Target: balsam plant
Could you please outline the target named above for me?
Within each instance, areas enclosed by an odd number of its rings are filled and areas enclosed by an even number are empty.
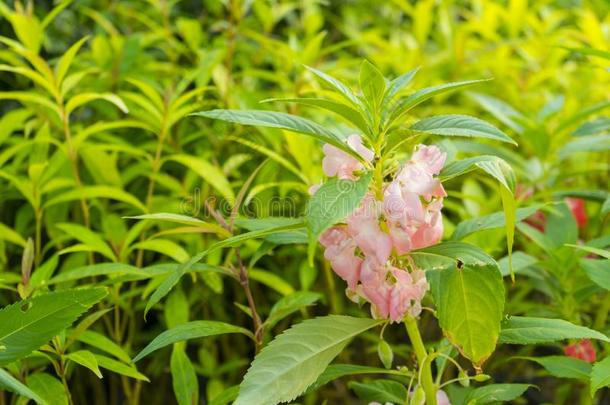
[[[0,0],[0,381],[0,403],[139,403],[224,404],[351,402],[410,404],[471,404],[495,402],[606,403],[609,370],[608,189],[608,5],[604,2],[393,1],[370,6],[366,2],[214,1],[191,2],[90,0],[45,2]],[[231,125],[188,114],[204,109],[199,115],[239,124]],[[459,78],[491,78],[495,79],[450,83]],[[480,118],[501,124],[502,131]],[[401,75],[406,67],[423,66]]]
[[[273,404],[294,399],[320,380],[328,382],[324,371],[352,337],[373,327],[390,323],[403,323],[417,359],[417,367],[412,370],[403,369],[409,389],[402,388],[399,402],[417,404],[424,401],[429,404],[447,401],[441,387],[449,383],[441,380],[448,358],[459,369],[458,381],[464,384],[471,379],[483,382],[482,366],[499,342],[523,344],[551,340],[588,335],[607,341],[603,334],[577,326],[571,331],[560,331],[563,320],[511,317],[504,319],[504,289],[499,268],[495,260],[473,245],[456,242],[439,243],[444,229],[441,218],[442,199],[447,195],[440,182],[479,168],[498,181],[503,199],[510,269],[515,216],[514,176],[509,164],[496,156],[483,156],[453,162],[442,170],[447,155],[434,146],[415,145],[422,136],[455,136],[481,138],[514,143],[508,136],[490,124],[474,117],[459,115],[432,116],[407,125],[403,124],[414,107],[437,94],[473,85],[480,81],[456,82],[418,90],[406,96],[401,95],[418,71],[413,70],[391,81],[386,80],[373,65],[365,61],[360,72],[361,93],[357,94],[339,80],[312,68],[307,68],[334,91],[334,97],[272,100],[316,106],[335,113],[361,134],[347,135],[298,116],[263,110],[215,110],[196,114],[235,123],[280,128],[309,135],[325,143],[324,172],[333,179],[309,189],[312,195],[303,221],[309,233],[310,257],[315,249],[315,240],[319,238],[334,271],[348,283],[347,295],[356,303],[363,300],[371,303],[372,320],[333,315],[303,322],[272,341],[254,360],[240,387],[236,403]],[[447,340],[473,365],[475,373],[472,377],[442,349],[425,347],[417,325],[422,300],[428,288],[432,290],[436,316]],[[528,385],[489,385],[469,393],[480,401],[502,392],[499,398],[509,400],[521,395]],[[381,343],[380,356],[385,364],[390,364],[388,347]],[[410,160],[401,164],[400,157],[403,150],[413,150]],[[433,376],[432,364],[440,359],[442,363]]]

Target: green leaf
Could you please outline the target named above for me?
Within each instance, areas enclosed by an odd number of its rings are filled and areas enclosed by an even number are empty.
[[[592,121],[587,122],[575,130],[571,135],[578,137],[583,136],[587,136],[599,134],[603,132],[610,132],[610,117],[600,117]]]
[[[477,232],[484,230],[500,228],[506,226],[505,216],[505,212],[496,212],[491,214],[466,220],[459,223],[452,234],[451,239],[457,240],[462,239],[471,234]],[[536,204],[530,206],[516,209],[515,214],[515,221],[519,222],[529,217],[544,206],[543,204]]]
[[[10,363],[27,355],[47,342],[71,324],[85,311],[106,296],[107,292],[105,288],[92,288],[90,289],[75,289],[49,293],[17,302],[0,310],[0,344],[7,349],[0,351],[0,365]]]
[[[469,393],[464,401],[465,404],[472,403],[479,404],[483,404],[508,401],[512,401],[520,397],[528,389],[533,386],[529,384],[492,384],[482,387],[476,388]]]
[[[307,291],[299,291],[283,297],[274,304],[265,322],[265,325],[270,328],[274,326],[277,322],[304,307],[312,305],[323,297],[321,294]]]
[[[384,104],[386,104],[391,101],[394,96],[404,88],[409,85],[416,74],[419,70],[419,67],[407,72],[392,80],[389,85],[387,89],[385,97]]]
[[[76,340],[84,343],[114,356],[125,363],[131,363],[131,358],[128,353],[123,350],[119,345],[107,337],[97,332],[89,330],[86,330],[77,336]]]
[[[587,259],[581,259],[580,263],[583,269],[589,278],[591,280],[600,287],[610,291],[610,259],[601,260]]]
[[[110,93],[81,93],[71,98],[66,104],[65,109],[67,114],[69,114],[77,108],[82,106],[93,101],[99,100],[103,100],[111,103],[118,107],[122,112],[126,113],[130,112],[128,108],[120,97],[114,94]]]
[[[334,178],[323,184],[316,192],[310,200],[306,212],[306,217],[307,223],[314,237],[316,238],[327,229],[336,223],[343,220],[355,210],[358,208],[367,191],[372,178],[372,173],[365,173],[360,179],[355,181],[345,180]]]
[[[446,337],[459,349],[461,353],[476,365],[480,365],[488,358],[495,348],[500,331],[500,326],[504,305],[504,289],[502,277],[496,265],[472,266],[458,264],[452,268],[448,268],[438,271],[438,276],[430,279],[432,291],[440,325]]]
[[[427,270],[436,270],[456,267],[458,261],[467,266],[484,266],[486,265],[497,266],[496,261],[479,247],[467,243],[451,241],[447,241],[442,243],[425,248],[412,251],[409,254],[413,259],[418,267]]]
[[[139,249],[156,252],[166,256],[170,257],[177,262],[182,263],[188,261],[190,257],[188,253],[178,244],[168,239],[150,239],[135,244],[131,247],[133,251]]]
[[[108,244],[99,234],[82,225],[71,223],[60,223],[55,225],[55,226],[75,239],[81,242],[92,249],[92,250],[101,254],[112,261],[116,261],[117,259],[112,249]]]
[[[176,399],[179,405],[191,405],[199,403],[199,389],[196,372],[190,360],[186,354],[183,347],[179,345],[174,345],[170,362],[170,368],[172,376],[172,385]]]
[[[106,369],[118,374],[126,376],[141,381],[150,382],[146,376],[142,374],[134,367],[115,360],[111,358],[102,355],[94,354],[99,366]]]
[[[557,153],[560,159],[564,159],[569,157],[576,153],[589,152],[605,152],[610,150],[610,134],[604,134],[600,135],[591,135],[586,137],[573,140],[565,144]]]
[[[89,277],[106,276],[133,275],[139,276],[143,278],[147,278],[152,276],[150,273],[142,269],[137,268],[127,264],[119,263],[100,263],[92,265],[74,268],[59,274],[48,281],[48,284],[54,284],[81,279]]]
[[[359,79],[360,85],[365,101],[370,108],[370,112],[374,116],[378,114],[385,93],[386,87],[385,79],[379,70],[372,64],[365,59],[361,65]]]
[[[213,336],[231,333],[241,333],[252,338],[252,333],[244,328],[222,322],[206,320],[207,321],[194,321],[179,325],[171,329],[165,331],[159,335],[144,348],[133,360],[134,363],[138,361],[153,352],[168,345],[178,342],[197,338]]]
[[[89,38],[89,36],[86,36],[75,43],[66,51],[60,59],[55,68],[55,75],[57,83],[61,83],[66,75],[76,55],[82,46]]]
[[[502,329],[500,334],[499,343],[512,344],[530,344],[545,343],[569,339],[597,339],[610,343],[610,339],[605,335],[597,331],[581,326],[575,325],[565,320],[557,319],[512,316],[502,322]]]
[[[238,245],[250,239],[264,237],[276,233],[280,233],[301,228],[305,225],[300,221],[289,225],[270,228],[244,233],[215,243],[206,250],[198,253],[187,262],[182,264],[164,280],[150,297],[146,305],[145,312],[145,316],[152,307],[168,294],[184,274],[194,265],[201,260],[207,255],[221,248]]]
[[[466,87],[490,80],[491,79],[484,79],[482,80],[477,80],[467,81],[448,83],[421,89],[406,97],[398,101],[391,113],[387,125],[389,126],[406,113],[419,104],[435,96],[436,95]]]
[[[170,156],[168,159],[179,163],[187,167],[196,173],[207,182],[215,189],[231,204],[233,204],[235,200],[235,195],[227,179],[220,169],[206,161],[197,157],[184,154]]]
[[[396,370],[365,366],[348,364],[334,364],[328,366],[324,372],[320,375],[316,381],[307,391],[310,392],[336,379],[346,376],[370,374],[380,374],[399,375],[408,376],[413,375],[407,371]]]
[[[515,180],[515,176],[511,166],[502,159],[496,156],[487,155],[483,155],[452,162],[445,166],[441,172],[439,177],[442,182],[447,181],[456,177],[470,172],[478,168],[482,170],[494,178],[505,187],[510,190],[514,190]]]
[[[332,315],[304,321],[292,327],[277,337],[257,355],[240,386],[240,393],[234,405],[274,405],[280,402],[291,401],[302,393],[315,381],[328,365],[343,349],[353,337],[381,323],[382,321],[363,318],[356,318],[345,316]]]
[[[349,102],[356,106],[361,108],[362,104],[356,95],[343,83],[337,79],[327,74],[309,66],[305,66],[305,68],[314,74],[319,78],[323,80],[329,87],[333,89],[343,97]]]
[[[10,374],[5,370],[0,368],[0,388],[13,392],[17,394],[33,400],[40,404],[47,404],[38,394],[22,383]]]
[[[485,138],[510,143],[517,145],[517,143],[499,129],[483,120],[473,117],[465,115],[440,115],[426,118],[419,121],[412,125],[409,129],[419,132],[436,135],[445,136],[457,136],[464,137]]]
[[[548,356],[544,357],[517,357],[532,361],[537,363],[544,367],[549,374],[555,377],[577,379],[583,379],[588,381],[591,373],[592,365],[582,360],[566,356]]]
[[[341,136],[318,124],[309,120],[293,115],[285,113],[262,110],[212,110],[192,114],[192,115],[205,117],[240,124],[283,129],[304,134],[309,135],[323,142],[328,143],[361,160],[363,159],[346,144]]]
[[[94,354],[89,351],[85,350],[79,350],[65,355],[65,357],[74,362],[82,366],[87,368],[93,372],[97,377],[101,379],[103,377],[99,369],[97,360]]]
[[[355,382],[351,382],[347,385],[350,389],[354,390],[359,398],[367,402],[375,401],[381,403],[388,403],[402,404],[406,403],[408,396],[407,390],[404,385],[398,382],[390,380],[375,380],[367,383]]]
[[[83,199],[100,198],[105,198],[117,200],[128,204],[138,209],[143,212],[147,212],[146,208],[137,198],[121,189],[114,187],[99,185],[95,186],[86,186],[81,188],[68,191],[49,199],[45,204],[45,208],[47,208],[60,203]]]
[[[68,405],[69,401],[63,384],[56,378],[46,373],[39,372],[29,375],[26,380],[29,387],[41,397],[46,404],[53,405]]]
[[[599,248],[597,247],[585,245],[565,244],[565,246],[571,247],[576,249],[596,255],[602,257],[606,259],[610,259],[610,253],[608,250]]]
[[[331,100],[319,98],[277,98],[264,100],[261,102],[280,102],[293,103],[316,107],[332,112],[342,117],[359,129],[365,134],[369,134],[370,130],[366,122],[360,113],[351,107],[342,103]]]
[[[237,398],[239,391],[239,385],[229,387],[222,392],[210,399],[207,405],[223,405],[231,403]]]
[[[509,127],[515,132],[521,135],[524,129],[523,124],[528,120],[523,114],[512,107],[508,104],[501,100],[491,96],[473,92],[469,92],[468,96],[477,102],[482,107],[504,124]]]
[[[610,386],[610,356],[600,361],[595,363],[592,368],[591,375],[591,384],[590,388],[592,397],[595,395],[596,391],[603,387]]]
[[[208,222],[189,216],[171,213],[154,213],[152,214],[148,214],[136,216],[130,216],[125,218],[138,219],[146,219],[164,221],[195,226],[209,231],[225,237],[231,236],[224,228],[216,224]]]

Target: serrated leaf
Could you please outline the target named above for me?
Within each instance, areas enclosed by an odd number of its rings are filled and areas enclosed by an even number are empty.
[[[305,66],[305,68],[314,74],[319,78],[323,80],[325,83],[348,101],[358,107],[362,107],[361,103],[357,96],[350,90],[348,86],[343,83],[339,80],[327,74],[309,66]]]
[[[224,334],[235,333],[241,333],[252,338],[252,333],[244,328],[222,322],[205,320],[207,321],[194,321],[185,323],[163,332],[150,342],[132,361],[136,362],[153,352],[159,349],[174,343],[187,340]]]
[[[350,382],[348,385],[350,389],[354,390],[359,398],[367,402],[389,403],[404,404],[408,397],[407,390],[404,385],[396,381],[388,380],[375,380],[367,383],[355,382]]]
[[[377,320],[336,315],[331,315],[305,321],[292,327],[277,337],[257,355],[240,386],[240,393],[234,405],[271,405],[292,400],[304,392],[318,377],[326,368],[329,363],[339,354],[352,338],[382,322]]]
[[[471,403],[482,404],[500,402],[511,401],[520,397],[529,388],[533,386],[529,384],[491,384],[483,387],[476,388],[469,393],[464,401],[465,404]]]
[[[343,140],[341,136],[326,128],[314,122],[301,117],[285,113],[262,110],[212,110],[192,114],[192,115],[205,117],[240,124],[283,129],[311,136],[323,142],[328,143],[361,160],[362,158],[347,145]]]
[[[591,372],[592,365],[580,359],[567,356],[548,356],[544,357],[518,357],[535,362],[544,367],[549,374],[555,377],[564,378],[580,379],[589,380],[589,376]]]
[[[418,90],[412,94],[398,101],[390,114],[388,123],[386,124],[390,125],[410,110],[421,103],[435,96],[436,95],[466,87],[490,80],[488,79],[483,79],[481,80],[476,80],[448,83],[447,83]]]
[[[440,325],[449,341],[457,347],[463,355],[469,359],[476,365],[481,365],[494,350],[498,339],[504,304],[504,289],[502,277],[496,265],[473,266],[459,265],[434,272],[437,276],[429,279]]]
[[[412,125],[409,129],[419,132],[436,135],[445,136],[454,136],[480,138],[485,138],[510,143],[516,145],[517,143],[499,129],[483,120],[473,117],[465,115],[440,115],[426,118],[419,121]]]
[[[592,368],[591,375],[591,383],[590,388],[592,397],[595,395],[596,391],[603,387],[610,386],[610,356],[600,361],[595,363]]]
[[[319,98],[277,98],[275,99],[268,99],[263,102],[280,102],[293,103],[316,107],[332,112],[342,117],[366,134],[370,132],[367,123],[359,112],[351,107],[342,103],[331,100]]]
[[[496,261],[479,247],[467,243],[451,241],[447,241],[433,246],[412,251],[409,254],[413,259],[418,267],[427,270],[435,270],[456,267],[458,261],[468,266],[481,266],[488,265],[497,266]]]
[[[348,364],[333,364],[328,366],[324,372],[320,375],[316,381],[307,391],[311,392],[324,385],[332,381],[345,376],[372,374],[381,374],[396,375],[411,376],[412,373],[405,371],[373,367]]]
[[[610,342],[609,338],[600,332],[581,326],[575,325],[567,321],[558,319],[512,316],[502,322],[502,329],[500,334],[499,343],[520,344],[530,344],[545,343],[569,339],[598,339],[606,342]]]
[[[0,365],[10,363],[27,355],[47,342],[71,324],[86,310],[106,296],[107,292],[105,288],[93,288],[89,289],[78,289],[53,292],[20,301],[0,310],[0,344],[7,348],[0,352]]]
[[[89,351],[85,350],[79,350],[65,355],[66,358],[82,366],[87,368],[93,372],[99,379],[103,378],[103,377],[99,369],[97,360],[94,354]]]
[[[491,214],[466,220],[459,223],[452,234],[451,239],[457,240],[462,239],[471,234],[477,232],[484,230],[501,228],[506,225],[505,216],[505,212],[496,212]],[[521,221],[527,218],[543,207],[543,204],[536,204],[530,206],[516,209],[515,214],[515,222]]]

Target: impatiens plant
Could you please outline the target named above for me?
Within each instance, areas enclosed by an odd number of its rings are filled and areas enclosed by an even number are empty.
[[[0,404],[86,404],[272,405],[276,404],[471,405],[494,403],[610,404],[610,191],[610,99],[610,3],[603,1],[396,0],[391,2],[262,0],[199,1],[111,0],[0,0]]]
[[[335,315],[309,320],[292,328],[265,347],[252,364],[242,383],[236,404],[273,404],[294,399],[318,381],[329,382],[323,371],[353,336],[376,326],[403,322],[417,359],[417,368],[402,368],[402,374],[411,391],[406,391],[400,402],[437,404],[437,396],[444,398],[441,390],[443,371],[449,360],[458,368],[461,382],[486,379],[482,373],[483,362],[492,354],[499,337],[504,305],[504,287],[496,261],[474,245],[457,242],[440,243],[443,235],[442,205],[447,194],[442,182],[478,168],[497,180],[503,196],[509,252],[511,248],[515,214],[513,197],[514,177],[508,164],[496,156],[484,156],[446,163],[447,155],[439,146],[419,144],[422,138],[430,139],[436,136],[460,136],[514,143],[509,137],[492,125],[477,118],[463,115],[447,115],[428,117],[413,123],[412,108],[435,95],[481,83],[472,81],[444,84],[404,94],[418,69],[388,82],[371,63],[364,61],[360,74],[361,93],[357,94],[340,81],[312,68],[307,69],[334,91],[334,98],[277,99],[283,101],[318,107],[334,112],[360,133],[344,134],[335,126],[324,126],[299,116],[263,110],[215,110],[196,114],[239,124],[280,128],[309,135],[323,142],[323,169],[329,180],[310,188],[311,198],[305,214],[305,225],[309,233],[310,257],[314,254],[317,239],[324,246],[324,258],[347,284],[346,295],[357,304],[370,303],[372,320]],[[422,300],[430,289],[434,299],[436,315],[447,339],[474,364],[476,375],[472,377],[443,349],[426,347],[419,332],[417,319],[422,311]],[[512,395],[518,396],[528,386],[515,386]],[[432,367],[440,361],[442,366]]]

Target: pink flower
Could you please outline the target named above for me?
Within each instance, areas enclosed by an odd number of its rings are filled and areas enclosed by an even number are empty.
[[[398,222],[404,227],[410,224],[422,222],[424,218],[424,211],[422,203],[418,195],[401,188],[400,183],[394,180],[384,191],[384,209],[386,217],[390,220]]]
[[[439,174],[445,162],[446,158],[446,153],[442,152],[439,148],[433,145],[432,146],[428,146],[420,144],[416,148],[410,160],[420,166],[425,167],[428,172],[435,175]]]
[[[380,207],[378,203],[370,193],[363,200],[361,207],[346,219],[349,233],[352,237],[365,256],[374,258],[380,264],[384,264],[388,259],[391,253],[392,243],[389,235],[381,230],[379,222]]]
[[[575,358],[580,359],[589,363],[594,363],[596,360],[596,351],[590,339],[585,339],[569,345],[564,348],[564,351],[567,356]]]
[[[390,233],[392,244],[396,251],[397,255],[403,255],[407,253],[413,249],[413,244],[411,238],[411,234],[397,222],[389,222],[388,225]]]
[[[364,167],[356,158],[329,144],[324,144],[323,149],[325,156],[322,162],[324,172],[328,177],[336,176],[342,179],[354,180],[354,171],[362,170]],[[370,161],[374,158],[374,153],[363,145],[361,137],[354,133],[347,138],[347,144],[366,161]]]
[[[324,232],[320,237],[320,242],[326,249],[324,255],[326,259],[330,262],[333,269],[340,277],[346,281],[349,289],[355,289],[360,277],[360,270],[363,260],[355,255],[355,251],[356,245],[353,239],[349,236],[345,227],[333,227]]]
[[[371,311],[375,318],[388,318],[390,311],[390,307],[391,287],[387,281],[388,268],[384,265],[379,264],[377,261],[367,258],[362,265],[361,274],[361,294],[372,304]]]
[[[432,197],[442,197],[446,196],[444,189],[438,179],[433,176],[439,174],[444,164],[447,155],[435,146],[418,145],[410,160],[401,168],[396,177],[404,190],[423,196],[428,200]]]
[[[446,393],[442,390],[438,390],[436,396],[437,405],[452,405]]]
[[[421,311],[421,301],[429,287],[423,271],[418,269],[411,273],[401,269],[393,268],[392,273],[396,281],[392,288],[390,300],[390,319],[395,322],[400,322],[408,314],[414,316],[418,316]]]
[[[412,244],[412,249],[418,249],[427,247],[438,243],[442,238],[444,229],[440,209],[438,206],[432,204],[439,204],[442,208],[442,203],[439,201],[434,202],[427,207],[426,220],[417,230],[412,236],[411,240]]]

